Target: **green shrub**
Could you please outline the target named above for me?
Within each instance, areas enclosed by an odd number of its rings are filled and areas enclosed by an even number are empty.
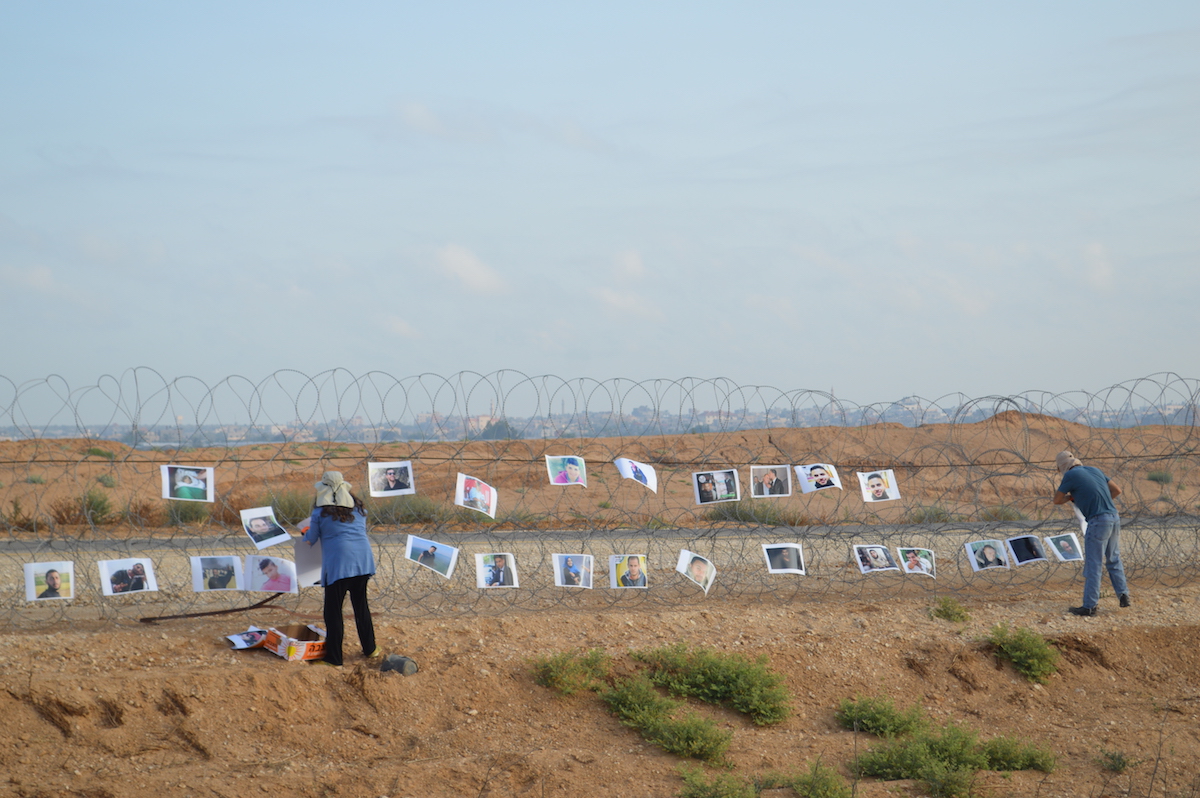
[[[531,664],[535,681],[540,685],[553,689],[564,695],[570,695],[583,690],[596,690],[603,686],[610,668],[610,658],[600,649],[592,649],[586,652],[569,651],[533,660]]]
[[[273,507],[276,519],[282,523],[293,525],[298,524],[312,514],[315,493],[297,489],[286,489],[278,492],[273,492],[259,498],[257,506],[269,506]]]
[[[760,780],[759,785],[760,789],[768,789],[778,787],[790,787],[801,798],[851,798],[853,791],[835,769],[824,765],[817,759],[810,766],[808,771],[800,774],[782,777],[782,781],[776,781],[780,777],[767,776]]]
[[[795,527],[812,525],[811,519],[804,513],[776,502],[743,498],[735,502],[729,501],[721,503],[707,511],[705,516],[708,520],[716,522],[728,522],[740,524],[751,524],[769,527]]]
[[[922,727],[924,723],[922,709],[917,705],[903,711],[897,710],[891,699],[886,697],[857,697],[853,699],[842,699],[834,718],[845,728],[886,737],[897,736],[910,733]]]
[[[623,724],[636,729],[649,741],[658,745],[668,752],[712,762],[721,762],[733,735],[719,729],[713,721],[690,712],[681,719],[672,717],[682,706],[682,702],[661,695],[643,672],[633,677],[617,682],[600,696]]]
[[[379,525],[422,524],[436,525],[443,523],[450,518],[451,512],[447,507],[424,495],[409,495],[400,497],[382,498],[364,498],[364,506],[372,523]]]
[[[97,477],[97,482],[105,488],[115,488],[117,484],[115,476],[108,474],[102,474]]]
[[[765,655],[752,662],[739,654],[728,655],[702,648],[689,650],[686,644],[678,643],[667,647],[630,652],[631,657],[650,666],[650,680],[677,695],[694,697],[707,702],[729,706],[748,715],[756,725],[769,725],[781,722],[789,715],[789,696],[783,685],[783,677],[769,670]]]
[[[169,524],[176,526],[192,523],[205,523],[209,518],[209,508],[205,503],[190,501],[176,501],[167,501],[166,514]]]
[[[909,524],[926,524],[949,523],[959,520],[959,517],[951,513],[940,505],[935,504],[928,506],[918,506],[910,510],[905,517],[903,522]]]
[[[690,768],[682,767],[680,773],[685,785],[679,794],[679,798],[757,798],[759,791],[754,785],[730,773],[717,773],[711,779],[707,778],[704,769],[700,767]]]
[[[1140,764],[1141,760],[1134,760],[1122,752],[1116,751],[1109,751],[1102,748],[1099,756],[1096,757],[1097,764],[1104,769],[1114,773],[1121,773],[1130,768]]]
[[[1056,766],[1056,759],[1053,753],[1047,749],[1015,739],[1001,736],[989,740],[983,744],[982,751],[988,762],[988,769],[998,771],[1027,770],[1036,770],[1048,773],[1052,772]]]
[[[29,484],[45,484],[45,478],[40,475],[28,475],[26,478],[26,482]]]
[[[1026,514],[1011,505],[1000,505],[986,508],[980,512],[979,516],[981,521],[1004,522],[1022,521],[1027,520]]]
[[[86,451],[86,456],[94,456],[101,457],[110,461],[114,460],[115,456],[113,452],[99,447],[91,447]]]
[[[1171,483],[1173,480],[1173,476],[1171,472],[1166,470],[1152,470],[1147,475],[1147,479],[1164,486]]]
[[[929,609],[930,618],[941,619],[962,624],[970,620],[970,614],[957,599],[948,596],[944,596],[939,598],[936,604]]]
[[[67,525],[100,525],[112,520],[112,507],[106,494],[96,489],[90,489],[79,499],[59,499],[50,504],[49,515],[55,523]]]
[[[1023,626],[1012,632],[1005,623],[994,626],[987,641],[995,647],[997,656],[1011,662],[1019,673],[1034,682],[1043,683],[1047,681],[1048,677],[1056,672],[1059,652],[1041,636]]]

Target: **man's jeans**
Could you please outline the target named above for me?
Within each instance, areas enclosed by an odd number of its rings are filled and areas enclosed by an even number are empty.
[[[1086,608],[1095,607],[1099,599],[1102,562],[1106,564],[1110,580],[1117,596],[1128,592],[1123,565],[1120,558],[1120,521],[1117,513],[1102,513],[1087,520],[1087,524],[1084,546],[1085,552],[1084,573],[1085,581],[1082,606]]]

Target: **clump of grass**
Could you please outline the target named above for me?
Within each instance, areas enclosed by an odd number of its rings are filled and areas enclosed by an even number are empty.
[[[645,524],[645,529],[652,531],[671,529],[675,526],[655,516],[650,517]]]
[[[630,657],[649,666],[651,681],[677,695],[692,697],[711,703],[729,706],[749,716],[756,725],[769,725],[781,722],[789,715],[789,696],[783,685],[783,677],[767,668],[767,659],[764,655],[753,662],[740,655],[728,655],[702,648],[690,649],[683,642],[671,646],[631,652]]]
[[[94,456],[101,457],[110,461],[115,460],[115,454],[109,450],[97,447],[91,447],[86,451],[85,456]]]
[[[179,526],[191,523],[205,523],[209,518],[209,509],[205,503],[190,501],[167,501],[167,514],[168,523],[174,526]]]
[[[98,476],[96,481],[105,488],[115,488],[117,484],[116,478],[111,474],[102,474]]]
[[[982,747],[982,751],[988,762],[988,769],[996,771],[1035,770],[1048,773],[1053,771],[1056,765],[1056,758],[1050,750],[1017,739],[1001,736],[986,741]]]
[[[612,509],[613,505],[610,501],[602,501],[597,505],[601,509]]]
[[[412,524],[423,524],[436,525],[445,522],[451,515],[450,509],[427,496],[419,495],[408,495],[399,497],[364,500],[368,515],[375,523],[389,525]]]
[[[811,525],[811,521],[806,514],[776,502],[760,500],[742,499],[736,502],[730,501],[720,503],[706,512],[705,516],[709,521],[757,525],[771,527],[795,527]]]
[[[995,522],[1005,522],[1022,521],[1027,520],[1026,514],[1011,505],[1001,505],[986,508],[980,512],[979,516],[981,520]]]
[[[1164,486],[1170,484],[1173,480],[1173,475],[1169,470],[1152,470],[1147,475],[1147,479]]]
[[[709,778],[702,767],[688,768],[684,767],[679,770],[685,785],[679,794],[679,798],[757,798],[761,791],[753,784],[731,773],[718,773]]]
[[[50,505],[49,515],[56,524],[67,525],[100,525],[112,520],[112,507],[107,495],[100,490],[90,489],[81,497],[73,499],[58,499]]]
[[[295,489],[284,489],[264,496],[259,499],[257,506],[270,506],[274,508],[276,520],[294,526],[312,515],[314,496],[312,492]]]
[[[123,515],[126,522],[136,526],[158,526],[163,518],[160,506],[149,501],[138,499],[132,499],[126,506]]]
[[[939,504],[927,506],[918,506],[910,510],[904,519],[904,523],[911,524],[925,524],[950,523],[960,519]]]
[[[535,682],[565,695],[570,695],[583,690],[597,690],[604,686],[611,664],[609,657],[600,649],[592,649],[585,652],[572,651],[564,652],[533,660],[531,666]]]
[[[37,519],[22,509],[19,499],[14,498],[11,502],[11,509],[9,513],[0,515],[4,523],[12,529],[16,530],[33,531],[37,531]]]
[[[1096,763],[1102,768],[1114,773],[1122,773],[1129,768],[1134,767],[1139,764],[1142,760],[1136,760],[1119,751],[1110,751],[1102,748],[1099,755],[1095,759]]]
[[[709,762],[721,762],[732,738],[731,732],[720,730],[712,720],[690,712],[676,718],[683,703],[659,694],[650,680],[643,672],[633,677],[619,681],[600,696],[623,724],[639,731],[645,739],[658,745],[668,752]]]
[[[958,623],[964,623],[970,620],[970,614],[958,600],[949,596],[944,596],[939,598],[936,604],[929,609],[930,618],[941,619]]]
[[[1005,623],[994,626],[987,640],[995,648],[997,656],[1010,661],[1019,673],[1034,682],[1045,683],[1050,675],[1056,672],[1059,652],[1041,636],[1027,628],[1021,627],[1013,631]]]
[[[897,709],[891,699],[886,697],[857,697],[853,699],[842,699],[834,718],[845,728],[886,737],[892,737],[910,733],[922,727],[924,722],[922,710],[918,705],[902,711]]]
[[[40,475],[31,475],[26,476],[26,482],[29,484],[45,484],[45,478]]]
[[[810,766],[807,772],[795,774],[766,774],[757,781],[758,791],[783,787],[788,787],[800,798],[851,798],[853,792],[851,788],[834,768],[824,765],[818,758]]]

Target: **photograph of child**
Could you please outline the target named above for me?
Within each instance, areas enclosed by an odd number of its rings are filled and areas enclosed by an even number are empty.
[[[715,579],[717,569],[708,558],[685,549],[680,551],[676,567],[676,571],[695,584],[701,587],[706,596]]]
[[[256,555],[247,555],[245,569],[248,576],[249,585],[248,590],[259,592],[270,592],[298,594],[298,580],[294,563],[278,558]]]
[[[842,485],[835,467],[829,464],[822,464],[818,463],[794,467],[801,492],[806,494],[829,488],[841,489]]]
[[[1018,566],[1033,562],[1047,560],[1039,538],[1030,534],[1024,536],[1018,536],[1007,539],[1008,548],[1014,564]]]
[[[259,550],[291,540],[291,536],[278,523],[275,518],[273,507],[268,506],[241,510],[240,515],[244,530]]]
[[[57,561],[52,562],[28,563],[24,565],[26,600],[31,601],[73,598],[73,561]]]
[[[162,465],[160,469],[162,488],[162,498],[172,500],[210,502],[214,501],[213,467],[170,465]]]
[[[475,554],[477,588],[519,587],[519,578],[517,574],[515,557],[510,553],[503,553]]]
[[[609,559],[609,567],[610,587],[615,589],[624,588],[646,588],[648,584],[646,568],[646,554],[622,554],[620,555],[611,555]]]
[[[102,594],[107,596],[140,591],[153,592],[158,590],[152,563],[148,558],[128,558],[126,559],[100,561],[98,565],[100,570]]]
[[[740,499],[740,485],[737,472],[733,470],[698,472],[693,473],[694,500],[698,504],[703,504],[727,501],[736,501]]]
[[[778,543],[776,544],[762,544],[763,551],[769,573],[791,573],[805,575],[805,570],[802,546],[798,543]]]
[[[241,558],[233,556],[191,556],[191,563],[193,591],[198,592],[229,590],[240,590],[243,583],[242,563]]]
[[[593,559],[592,555],[553,553],[552,560],[555,564],[555,585],[561,587],[577,587],[589,589],[593,587]]]
[[[872,502],[893,501],[901,498],[894,474],[891,469],[866,472],[856,472],[859,482],[864,502]]]
[[[225,637],[230,641],[235,650],[240,650],[263,647],[267,635],[267,631],[251,625],[246,632],[233,634]]]
[[[919,574],[928,575],[936,578],[935,567],[935,558],[932,550],[913,548],[898,548],[898,552],[903,572],[911,574]]]
[[[368,480],[370,497],[385,497],[415,494],[415,482],[412,475],[412,466],[411,461],[368,463]]]
[[[634,480],[656,493],[658,484],[656,471],[652,466],[626,458],[617,458],[614,462],[620,474],[624,478]]]
[[[406,558],[422,566],[426,567],[447,578],[451,578],[460,551],[454,547],[409,534],[406,541]]]
[[[1005,551],[1004,545],[999,540],[979,540],[964,544],[973,571],[977,572],[981,570],[992,568],[1008,568],[1005,556],[1001,553]]]
[[[854,545],[855,558],[860,568],[861,573],[865,574],[875,572],[899,569],[886,548],[880,545]]]
[[[479,511],[494,519],[498,497],[497,491],[483,481],[459,472],[457,476],[454,504],[456,505]]]
[[[1045,539],[1048,548],[1054,552],[1059,562],[1078,561],[1084,560],[1077,538],[1073,532],[1061,535],[1052,536]]]
[[[577,484],[586,487],[587,481],[585,461],[581,458],[576,456],[554,456],[546,455],[545,457],[548,474],[551,484],[560,485]]]
[[[776,466],[751,466],[752,492],[752,497],[785,497],[791,495],[791,469],[789,465],[780,465]]]

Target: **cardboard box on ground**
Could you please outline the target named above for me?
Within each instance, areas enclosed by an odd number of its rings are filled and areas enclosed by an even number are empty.
[[[324,658],[326,632],[313,625],[292,624],[279,627],[272,627],[268,630],[264,647],[288,661],[304,661]]]

